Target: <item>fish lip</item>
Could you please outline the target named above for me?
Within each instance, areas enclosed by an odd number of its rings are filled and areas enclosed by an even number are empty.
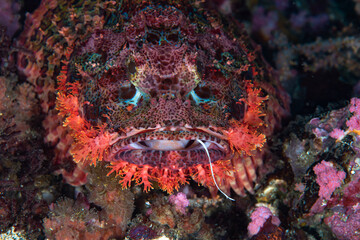
[[[146,143],[152,141],[183,141],[181,142],[188,141],[196,141],[198,140],[215,144],[221,149],[227,152],[229,151],[229,145],[227,141],[212,134],[207,133],[200,129],[189,129],[163,130],[165,129],[157,130],[146,130],[146,129],[140,132],[118,140],[112,146],[117,146],[121,148],[126,147],[132,144],[142,142]],[[149,144],[145,144],[144,148],[141,149],[158,150]],[[177,149],[178,150],[182,150],[191,149],[195,146],[189,147],[191,148]],[[171,150],[177,150],[175,149],[168,149]],[[133,148],[135,149],[139,149],[141,148]]]
[[[125,152],[129,155],[132,152],[137,152],[136,157],[140,158],[142,152],[156,151],[165,153],[174,152],[182,153],[187,152],[197,152],[197,154],[206,156],[206,151],[202,145],[198,140],[202,141],[206,146],[207,149],[210,153],[212,162],[219,160],[231,159],[232,152],[226,139],[218,134],[212,134],[203,130],[205,129],[195,128],[159,128],[155,129],[144,129],[140,130],[135,134],[130,134],[128,136],[118,140],[111,146],[109,153],[110,157],[108,161],[118,161],[119,159],[135,163],[137,160],[129,159],[124,159],[124,157],[119,157],[120,154]],[[201,157],[203,163],[208,163],[209,159],[206,157]]]

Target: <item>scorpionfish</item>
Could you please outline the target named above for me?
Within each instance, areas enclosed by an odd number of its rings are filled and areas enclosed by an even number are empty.
[[[118,177],[120,185],[124,188],[131,186],[132,182],[142,186],[145,191],[157,187],[170,193],[192,180],[209,188],[211,192],[216,194],[218,188],[228,195],[233,191],[239,195],[254,192],[254,183],[257,179],[257,170],[263,166],[263,154],[267,139],[281,123],[281,119],[288,113],[289,98],[279,85],[276,74],[263,59],[259,48],[251,42],[243,26],[229,16],[222,16],[209,2],[193,0],[148,1],[138,0],[107,1],[93,0],[43,0],[38,8],[32,14],[28,14],[24,30],[17,43],[24,49],[17,54],[18,68],[36,88],[44,114],[43,126],[46,131],[45,141],[54,146],[54,161],[61,166],[59,171],[70,184],[79,185],[86,183],[87,168],[91,165],[104,164],[109,168],[108,177]],[[68,161],[76,163],[69,167]]]

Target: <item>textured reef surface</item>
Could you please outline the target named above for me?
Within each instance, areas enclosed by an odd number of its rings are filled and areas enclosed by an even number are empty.
[[[0,192],[0,239],[255,239],[331,239],[360,240],[360,96],[359,27],[360,3],[355,0],[290,1],[236,0],[123,0],[111,1],[89,0],[59,0],[17,1],[0,0]]]

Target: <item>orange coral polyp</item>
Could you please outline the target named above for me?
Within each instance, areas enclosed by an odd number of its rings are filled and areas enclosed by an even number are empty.
[[[63,92],[59,92],[57,98],[57,109],[60,115],[65,117],[64,126],[68,126],[72,130],[71,134],[75,140],[75,143],[72,147],[70,151],[73,157],[75,162],[81,162],[87,164],[91,164],[96,165],[96,161],[102,161],[105,153],[110,146],[112,142],[118,135],[117,133],[109,133],[106,129],[106,124],[101,125],[96,129],[92,127],[90,123],[83,118],[80,114],[79,102],[77,97],[70,94],[64,94]]]
[[[102,132],[100,129],[96,137],[88,137],[85,133],[87,132],[82,132],[81,131],[82,135],[77,135],[76,140],[77,138],[77,142],[74,148],[70,151],[74,158],[74,162],[85,162],[96,166],[96,160],[101,161],[103,160],[108,148],[110,147],[114,137],[117,134],[110,134],[107,132]]]
[[[244,124],[238,124],[240,123],[234,121],[232,125],[234,126],[230,129],[227,134],[228,137],[228,141],[232,150],[234,151],[235,150],[239,152],[245,152],[248,156],[252,155],[252,151],[256,150],[258,148],[262,148],[262,147],[266,141],[266,138],[264,134],[259,133],[256,129],[252,129],[248,125]]]
[[[226,132],[230,146],[233,151],[244,152],[251,157],[253,151],[258,148],[262,148],[266,141],[266,136],[259,132],[259,127],[263,126],[265,123],[260,117],[265,115],[262,111],[262,107],[264,103],[268,98],[268,96],[264,97],[260,96],[262,90],[255,87],[254,83],[246,80],[245,86],[247,98],[245,99],[241,99],[239,100],[245,103],[245,109],[244,118],[242,122],[234,120],[230,121],[231,128]]]
[[[160,176],[157,178],[160,188],[166,191],[170,194],[172,193],[174,189],[177,190],[179,189],[180,185],[180,183],[185,183],[186,181],[186,177],[182,176],[179,174],[177,170],[176,171],[168,169],[169,168],[163,168],[165,169],[158,170]]]
[[[57,96],[57,110],[59,110],[59,114],[62,116],[67,116],[71,114],[75,114],[75,109],[78,110],[79,108],[78,98],[74,96],[70,95],[67,95],[62,92],[59,92]]]
[[[247,81],[246,80],[245,86],[246,90],[247,98],[240,99],[240,102],[244,102],[245,104],[245,109],[243,122],[247,123],[253,126],[258,127],[263,126],[264,122],[260,117],[265,115],[262,111],[262,106],[264,103],[264,101],[268,100],[268,96],[262,97],[260,95],[262,91],[261,88],[256,88],[256,87],[253,82]]]
[[[135,182],[136,185],[142,185],[145,192],[149,191],[153,188],[152,181],[157,182],[160,189],[169,193],[172,194],[174,190],[179,190],[181,184],[187,184],[189,179],[192,178],[201,184],[210,188],[215,188],[209,165],[210,164],[200,164],[184,169],[176,169],[176,170],[165,168],[160,169],[157,167],[152,167],[148,165],[141,165],[141,166],[121,160],[116,162],[111,162],[111,171],[106,175],[108,176],[115,172],[116,177],[120,177],[119,184],[125,189],[131,186],[131,182]],[[213,164],[214,173],[222,178],[226,176],[227,171],[233,170],[230,165],[229,161],[222,160],[211,164]]]
[[[147,165],[143,165],[142,168],[138,169],[138,170],[135,174],[135,181],[137,185],[139,185],[143,184],[144,186],[144,191],[147,192],[151,189],[153,188],[151,182],[150,184],[150,179],[152,178],[149,172],[151,172],[152,167],[151,167]]]

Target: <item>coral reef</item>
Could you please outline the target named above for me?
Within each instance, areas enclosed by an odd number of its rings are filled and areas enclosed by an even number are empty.
[[[54,199],[56,194],[56,181],[51,174],[52,170],[52,165],[50,161],[51,155],[44,144],[41,133],[38,130],[35,122],[40,120],[38,101],[33,86],[27,83],[22,83],[18,76],[13,72],[7,71],[7,68],[4,66],[0,80],[0,190],[0,232],[10,231],[10,227],[14,226],[16,232],[24,231],[23,235],[31,238],[35,238],[41,234],[41,229],[42,219],[46,216],[48,209],[48,203]]]
[[[165,236],[170,239],[190,239],[194,238],[201,239],[214,239],[214,233],[211,226],[205,222],[205,214],[206,208],[201,209],[201,205],[184,208],[184,200],[188,206],[189,205],[189,201],[184,193],[179,192],[175,195],[171,195],[170,197],[164,197],[160,195],[155,195],[147,202],[147,206],[144,210],[145,212],[145,216],[138,215],[131,223],[127,236],[130,239],[142,239],[146,235],[145,239],[153,239],[156,237]]]
[[[101,239],[102,235],[104,235],[102,226],[100,222],[99,217],[94,209],[90,209],[84,204],[82,204],[78,201],[74,202],[73,200],[69,199],[61,199],[57,203],[50,206],[50,212],[49,217],[44,220],[44,230],[47,238],[52,239]]]
[[[14,1],[2,0],[0,27],[0,239],[249,239],[253,240],[276,239],[331,239],[360,240],[360,117],[359,47],[360,5],[358,0],[291,1],[287,0],[220,0],[120,1],[70,0]]]
[[[110,178],[106,176],[107,169],[103,167],[98,166],[90,171],[89,177],[89,181],[86,187],[89,192],[88,197],[90,202],[101,208],[101,216],[107,227],[112,229],[118,236],[124,236],[127,228],[128,223],[131,219],[134,208],[134,194],[129,190],[121,189],[118,187],[118,183],[116,179]]]
[[[325,238],[334,238],[334,234],[339,239],[357,239],[357,207],[360,199],[355,194],[359,186],[358,178],[359,178],[358,158],[359,154],[359,137],[355,129],[357,125],[355,120],[358,118],[357,107],[358,99],[353,98],[348,106],[340,109],[331,111],[318,118],[314,118],[307,122],[302,133],[302,140],[293,135],[289,140],[285,146],[285,152],[294,171],[299,169],[299,165],[291,163],[297,162],[299,158],[303,158],[308,163],[303,164],[303,176],[296,179],[299,200],[294,197],[292,214],[298,218],[299,228],[309,227],[313,228],[317,228],[316,234]],[[331,228],[332,235],[327,231],[327,226]],[[307,154],[307,158],[300,156],[305,153]],[[335,133],[341,131],[341,136]],[[292,148],[293,154],[288,153]],[[300,147],[302,151],[295,150]],[[292,142],[300,143],[295,145]],[[305,134],[309,134],[308,138]]]
[[[15,231],[14,227],[13,227],[10,229],[5,233],[0,234],[0,238],[3,240],[21,240],[26,239],[26,237],[24,233],[25,232],[19,232]]]
[[[2,17],[0,21],[0,26],[2,26],[6,27],[6,35],[10,37],[12,37],[15,33],[15,32],[19,30],[21,26],[19,21],[20,19],[20,15],[19,13],[21,4],[19,0],[14,1],[6,0],[1,0],[0,3],[1,9],[0,14]]]
[[[52,239],[102,239],[123,238],[127,229],[127,225],[131,218],[134,207],[134,195],[128,190],[122,190],[117,187],[118,183],[111,178],[106,178],[103,168],[91,169],[89,181],[83,193],[78,193],[75,200],[67,198],[58,200],[56,204],[50,205],[50,212],[49,217],[44,220],[44,230],[47,238]],[[87,197],[83,194],[88,192]],[[101,185],[97,184],[101,181]]]

